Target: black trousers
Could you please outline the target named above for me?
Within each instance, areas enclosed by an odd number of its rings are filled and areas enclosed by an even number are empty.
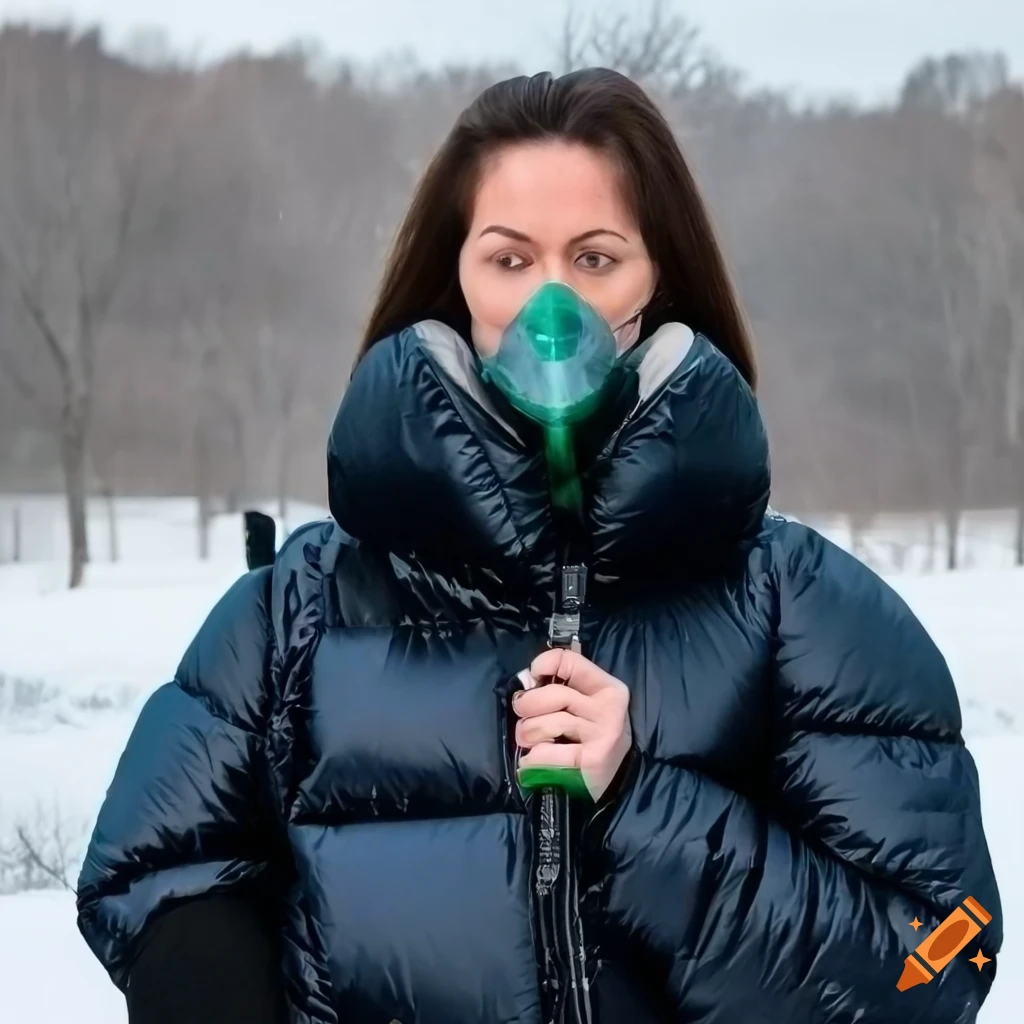
[[[149,926],[129,974],[127,997],[129,1024],[287,1024],[288,1017],[280,975],[278,944],[274,931],[251,900],[216,895],[183,903],[160,916]]]

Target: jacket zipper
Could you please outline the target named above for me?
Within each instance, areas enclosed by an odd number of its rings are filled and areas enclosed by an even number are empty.
[[[586,949],[580,914],[573,840],[573,803],[564,791],[546,787],[538,796],[535,825],[538,839],[533,891],[537,902],[538,935],[542,955],[543,989],[548,1024],[593,1024],[586,967]],[[580,633],[581,615],[585,599],[587,566],[567,564],[560,568],[556,606],[549,625],[549,645],[581,652]]]

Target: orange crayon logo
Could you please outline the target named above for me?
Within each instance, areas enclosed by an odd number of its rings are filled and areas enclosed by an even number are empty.
[[[969,897],[934,929],[906,959],[904,969],[897,983],[898,991],[905,991],[918,985],[928,983],[955,958],[957,954],[991,922],[991,916],[973,897]],[[973,960],[981,970],[982,962],[989,961],[980,954]],[[915,932],[921,923],[914,918]]]

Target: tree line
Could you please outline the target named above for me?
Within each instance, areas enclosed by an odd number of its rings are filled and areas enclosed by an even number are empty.
[[[91,493],[195,494],[203,517],[259,495],[323,501],[325,436],[346,382],[384,254],[419,172],[460,111],[488,83],[516,72],[515,67],[359,68],[296,47],[265,58],[241,54],[204,67],[149,50],[114,54],[99,33],[8,24],[0,33],[0,475],[6,490],[61,488],[68,502],[74,586],[89,555],[84,503]],[[1024,88],[997,53],[936,56],[909,70],[897,100],[886,106],[798,105],[784,95],[747,87],[742,75],[704,50],[698,30],[657,2],[629,19],[567,19],[551,70],[601,64],[626,72],[654,93],[703,183],[754,328],[762,374],[761,395],[774,446],[775,505],[798,512],[940,509],[950,527],[950,563],[961,513],[970,506],[1019,508],[1018,559],[1024,564]]]

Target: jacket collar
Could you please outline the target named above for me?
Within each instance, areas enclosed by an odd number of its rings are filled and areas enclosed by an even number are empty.
[[[328,444],[329,503],[336,521],[351,536],[404,558],[442,571],[467,566],[509,582],[549,574],[559,538],[550,505],[542,454],[481,381],[473,348],[447,325],[428,319],[377,343],[362,360],[337,413]],[[755,398],[732,364],[705,338],[674,322],[660,327],[647,342],[635,373],[632,409],[598,451],[585,472],[592,571],[601,577],[623,578],[705,564],[728,553],[760,528],[771,486],[767,437]]]

